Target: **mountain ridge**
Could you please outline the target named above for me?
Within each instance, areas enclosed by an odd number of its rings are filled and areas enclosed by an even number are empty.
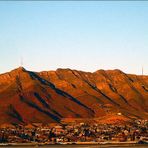
[[[0,124],[7,122],[13,123],[48,122],[60,122],[61,119],[66,118],[98,118],[106,116],[109,114],[112,115],[121,112],[124,116],[128,116],[130,118],[137,118],[148,119],[148,76],[143,76],[131,74],[127,74],[118,69],[114,70],[98,70],[94,72],[87,72],[75,70],[67,69],[62,69],[60,68],[55,71],[51,71],[35,72],[29,71],[22,67],[20,67],[11,71],[0,75],[0,110],[1,120]]]

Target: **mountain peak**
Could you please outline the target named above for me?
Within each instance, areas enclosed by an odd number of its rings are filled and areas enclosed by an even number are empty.
[[[107,70],[101,69],[94,72],[95,73],[104,73],[105,72],[113,74],[118,74],[125,73],[123,72],[119,69]]]
[[[27,71],[24,67],[19,67],[15,69],[14,69],[7,73],[5,74],[10,74],[12,76],[21,74]]]
[[[23,67],[21,66],[13,70],[11,71],[13,72],[17,72],[18,73],[26,71],[27,70]]]
[[[18,67],[18,68],[11,70],[11,71],[0,75],[0,83],[4,83],[12,80],[16,77],[15,76],[19,75],[26,71],[24,67]]]

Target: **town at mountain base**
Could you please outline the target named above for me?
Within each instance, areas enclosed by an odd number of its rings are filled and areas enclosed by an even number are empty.
[[[85,72],[76,70],[66,69],[58,69],[55,71],[49,71],[37,72],[29,71],[23,68],[24,67],[20,67],[9,72],[0,75],[0,125],[11,124],[18,124],[41,123],[46,123],[63,122],[68,122],[74,119],[92,121],[104,123],[109,122],[127,122],[131,120],[140,119],[148,119],[148,76],[142,75],[127,74],[119,70],[99,70],[93,73],[89,72]]]

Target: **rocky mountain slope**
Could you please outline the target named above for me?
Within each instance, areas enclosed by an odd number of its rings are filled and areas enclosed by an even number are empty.
[[[55,122],[60,122],[61,119],[66,118],[99,118],[107,116],[111,116],[116,115],[120,113],[124,116],[129,118],[133,118],[148,119],[148,76],[140,76],[136,75],[126,74],[119,70],[99,70],[93,73],[74,70],[68,69],[58,69],[54,71],[34,72],[26,70],[22,66],[10,72],[0,75],[0,124],[7,123],[27,123],[40,122],[44,123]]]

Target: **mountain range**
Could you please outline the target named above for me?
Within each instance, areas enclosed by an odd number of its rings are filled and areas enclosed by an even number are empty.
[[[92,119],[96,118],[99,119],[114,116],[120,113],[124,117],[131,119],[148,119],[148,76],[144,75],[127,74],[118,69],[112,70],[99,70],[94,73],[75,70],[67,69],[58,69],[54,71],[47,71],[37,72],[29,71],[22,67],[20,67],[11,71],[0,75],[0,124],[9,123],[13,124],[15,123],[19,124],[32,123],[44,123],[59,122],[65,118]]]

